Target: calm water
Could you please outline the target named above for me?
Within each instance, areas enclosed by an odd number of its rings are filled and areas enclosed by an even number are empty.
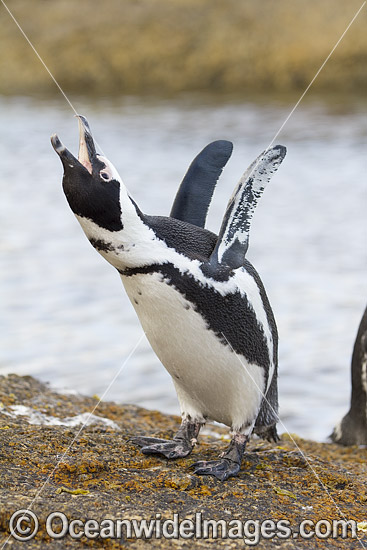
[[[367,298],[366,223],[367,200],[365,151],[367,130],[366,113],[360,105],[346,107],[334,99],[332,104],[315,102],[302,103],[276,141],[288,146],[287,158],[269,185],[258,208],[253,225],[249,257],[261,274],[274,310],[280,334],[280,399],[282,419],[289,431],[323,440],[348,408],[350,391],[350,358],[357,329]],[[0,98],[0,198],[0,373],[31,374],[60,388],[101,396],[143,333],[117,273],[92,249],[68,207],[61,189],[62,165],[50,145],[49,136],[56,131],[70,150],[77,152],[78,134],[72,111],[63,101],[38,101],[21,98]],[[141,209],[152,214],[167,214],[180,181],[194,155],[211,140],[222,138],[234,141],[234,153],[219,182],[210,213],[209,228],[217,232],[229,196],[246,166],[268,145],[294,104],[262,103],[227,102],[219,105],[200,99],[185,98],[175,101],[150,101],[130,99],[94,102],[75,98],[75,107],[88,117],[97,142],[117,168]],[[175,393],[170,378],[144,339],[109,391],[105,398],[178,413]]]

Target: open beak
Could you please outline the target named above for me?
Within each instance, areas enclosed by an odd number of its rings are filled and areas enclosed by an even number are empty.
[[[97,155],[93,139],[88,122],[87,122],[86,118],[81,115],[77,115],[79,127],[79,147],[78,160],[92,175],[93,163]]]
[[[79,146],[78,159],[76,159],[64,145],[55,133],[51,138],[51,143],[56,152],[60,157],[63,163],[67,163],[71,165],[81,164],[92,175],[93,163],[97,156],[93,138],[86,118],[81,115],[77,115],[79,128]]]

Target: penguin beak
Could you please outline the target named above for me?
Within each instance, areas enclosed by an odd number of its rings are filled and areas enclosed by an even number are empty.
[[[79,148],[78,159],[81,164],[87,169],[90,174],[92,174],[93,168],[93,163],[97,156],[96,150],[90,128],[86,118],[81,115],[77,115],[79,127]]]
[[[59,156],[64,166],[68,165],[71,167],[80,164],[79,162],[67,149],[56,134],[51,135],[51,143],[55,151]]]
[[[56,134],[51,136],[51,143],[55,151],[60,157],[64,165],[66,164],[72,167],[78,165],[84,167],[91,175],[93,170],[93,164],[97,157],[96,149],[87,119],[81,115],[76,115],[78,119],[79,131],[79,146],[78,159],[76,159],[68,149],[64,145]]]

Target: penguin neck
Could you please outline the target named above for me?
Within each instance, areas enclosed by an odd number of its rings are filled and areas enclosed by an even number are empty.
[[[145,265],[147,257],[152,258],[152,252],[154,256],[154,241],[156,241],[156,237],[153,231],[145,222],[145,217],[129,194],[124,184],[120,183],[120,193],[121,229],[117,231],[112,231],[100,226],[90,218],[85,217],[75,214],[76,217],[88,239],[96,250],[112,265],[120,271],[129,268],[139,267]]]
[[[136,203],[130,195],[127,189],[123,183],[120,183],[120,198],[121,220],[122,227],[121,231],[124,238],[130,240],[132,232],[135,236],[135,231],[139,228],[144,220],[144,215],[139,208]]]

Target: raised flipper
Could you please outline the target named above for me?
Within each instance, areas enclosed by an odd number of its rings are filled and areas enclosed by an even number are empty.
[[[223,140],[218,140],[207,145],[196,157],[191,164],[180,186],[175,198],[170,215],[172,217],[195,225],[200,227],[204,227],[208,210],[216,184],[221,174],[224,167],[232,154],[233,146],[231,142]]]
[[[227,266],[231,269],[235,269],[243,265],[245,257],[248,247],[250,226],[255,208],[260,197],[266,185],[284,158],[286,153],[286,148],[281,145],[276,145],[262,153],[250,166],[246,171],[240,180],[228,204],[219,234],[217,244],[212,254],[209,262],[212,268],[216,268],[219,264]]]

